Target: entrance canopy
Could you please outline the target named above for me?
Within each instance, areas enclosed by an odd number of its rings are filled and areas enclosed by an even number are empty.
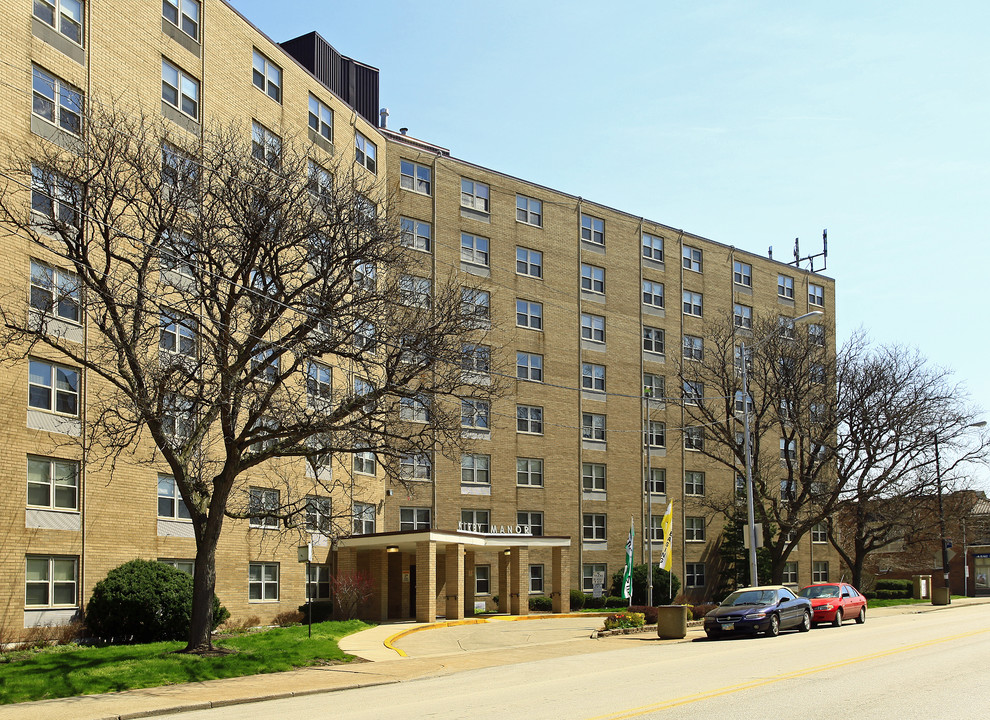
[[[522,534],[481,533],[461,531],[423,530],[379,533],[352,536],[337,540],[337,548],[349,548],[357,550],[383,549],[401,552],[415,552],[418,543],[431,541],[438,543],[438,548],[444,545],[453,544],[465,545],[465,549],[476,551],[502,551],[522,547],[535,550],[558,547],[570,547],[571,539],[565,536],[537,536]]]

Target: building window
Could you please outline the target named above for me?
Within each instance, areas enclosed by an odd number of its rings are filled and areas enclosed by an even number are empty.
[[[690,270],[696,272],[702,272],[702,250],[688,246],[683,246],[682,251],[682,265],[684,269]]]
[[[399,419],[410,422],[427,423],[430,421],[430,406],[427,398],[421,397],[401,397],[399,403]]]
[[[583,516],[583,539],[587,541],[602,541],[606,540],[606,526],[607,516],[603,514],[584,513]]]
[[[461,455],[461,484],[490,485],[490,464],[491,460],[489,455],[479,454],[470,454],[466,453]]]
[[[665,441],[665,422],[661,421],[657,421],[649,420],[647,427],[645,441],[646,446],[652,448],[664,448],[666,444]]]
[[[249,563],[249,601],[279,601],[279,563]]]
[[[329,142],[333,142],[333,111],[326,105],[314,96],[310,94],[309,101],[308,123],[310,128]]]
[[[543,487],[543,460],[536,458],[517,458],[517,486],[539,487]]]
[[[522,195],[517,195],[517,213],[516,217],[518,222],[524,223],[542,228],[542,201]]]
[[[651,352],[663,355],[665,351],[665,333],[663,329],[651,327],[643,327],[643,350],[647,352]]]
[[[162,433],[169,439],[174,446],[181,446],[193,435],[195,408],[191,399],[175,394],[168,394],[163,401],[163,412],[161,420]]]
[[[779,297],[792,300],[794,299],[794,279],[789,276],[778,274],[778,287],[777,291]]]
[[[685,587],[705,587],[705,563],[686,563],[685,568]]]
[[[158,474],[158,507],[157,511],[158,517],[173,519],[190,519],[191,516],[187,507],[180,494],[179,489],[173,477],[169,475]]]
[[[72,557],[42,556],[27,556],[25,572],[25,605],[30,608],[53,607],[72,607],[77,606],[78,558]]]
[[[541,564],[531,564],[529,567],[529,592],[532,594],[544,594],[544,566]]]
[[[600,245],[604,245],[604,220],[602,219],[587,215],[582,213],[580,217],[581,225],[581,239],[585,241]]]
[[[826,375],[825,366],[820,363],[812,363],[809,367],[809,377],[812,383],[817,384],[824,384],[826,380]]]
[[[658,308],[664,308],[664,287],[662,283],[645,280],[642,282],[643,296],[643,304]]]
[[[581,313],[581,335],[582,339],[598,342],[605,342],[605,317],[585,313]]]
[[[689,542],[705,542],[705,522],[703,517],[685,517],[685,540]]]
[[[432,244],[432,229],[430,223],[403,217],[401,217],[400,224],[401,242],[403,246],[426,252],[431,252]]]
[[[79,510],[78,463],[73,461],[33,456],[27,456],[27,504],[31,507],[62,510]]]
[[[795,561],[787,561],[784,565],[782,580],[783,584],[798,584],[798,563]]]
[[[311,600],[316,601],[330,599],[331,579],[330,566],[326,565],[321,565],[313,563],[309,565],[309,571],[307,580],[306,597],[307,601]]]
[[[809,284],[809,305],[824,307],[824,294],[825,290],[823,286],[813,284]]]
[[[29,360],[29,407],[51,412],[74,416],[78,416],[79,384],[79,374],[77,370],[38,360]]]
[[[475,576],[475,595],[489,595],[491,591],[490,576],[490,565],[476,565],[474,570]]]
[[[588,390],[604,392],[606,388],[606,384],[605,379],[606,369],[604,365],[588,363],[582,363],[582,388]]]
[[[163,58],[162,63],[162,98],[164,102],[194,120],[198,120],[199,94],[199,81],[194,78]]]
[[[685,495],[701,496],[705,496],[705,473],[697,471],[685,471]]]
[[[83,92],[66,83],[61,79],[35,66],[33,66],[33,101],[32,110],[35,115],[72,134],[78,136],[81,132],[83,109]]]
[[[465,510],[461,509],[461,522],[458,529],[473,532],[488,533],[489,529],[490,515],[488,510]]]
[[[582,591],[588,594],[594,593],[594,578],[596,574],[606,577],[607,567],[605,563],[588,563],[582,565]],[[607,592],[607,586],[603,586],[603,592]]]
[[[649,536],[651,542],[662,542],[664,538],[662,525],[663,521],[663,515],[651,515],[650,519]]]
[[[432,526],[431,521],[431,508],[400,508],[400,531],[430,530]]]
[[[538,511],[519,511],[517,514],[517,524],[529,529],[530,534],[537,537],[543,536],[543,513]]]
[[[376,510],[375,505],[367,503],[358,502],[354,502],[352,507],[353,521],[353,534],[358,535],[374,534],[376,530]]]
[[[780,458],[783,460],[795,460],[796,456],[796,440],[792,439],[788,440],[782,437],[780,440]]]
[[[480,212],[486,213],[490,213],[490,196],[489,185],[463,178],[461,180],[461,206]]]
[[[829,565],[828,561],[813,561],[812,566],[812,582],[817,583],[829,582]]]
[[[281,103],[282,87],[282,69],[259,51],[253,50],[253,84],[277,102]]]
[[[409,275],[402,275],[399,280],[400,301],[407,306],[422,309],[427,309],[431,306],[432,290],[432,281],[428,278]]]
[[[683,314],[691,316],[702,317],[703,311],[703,298],[702,294],[689,291],[683,291]]]
[[[353,453],[353,472],[368,475],[375,475],[377,472],[377,461],[374,451],[365,450],[359,451]]]
[[[543,378],[543,355],[523,352],[517,352],[516,371],[518,379],[536,382],[542,382]]]
[[[825,347],[826,338],[825,327],[820,324],[810,324],[808,327],[808,335],[810,344],[817,347]]]
[[[282,143],[282,138],[257,121],[252,121],[252,157],[272,168],[277,168],[280,162]]]
[[[645,491],[651,494],[666,495],[666,481],[664,468],[652,468],[651,466],[645,485]]]
[[[491,366],[491,347],[486,345],[472,344],[463,344],[461,356],[461,368],[466,372],[482,374],[489,374]]]
[[[408,190],[427,195],[431,195],[431,168],[403,159],[400,162],[400,187]]]
[[[480,400],[469,398],[461,398],[461,404],[462,408],[461,415],[461,427],[466,429],[488,431],[490,428],[490,405],[488,401]]]
[[[516,247],[516,270],[517,274],[538,278],[542,278],[542,252],[520,247]]]
[[[56,232],[61,229],[58,225],[65,225],[78,228],[82,224],[79,209],[81,205],[82,189],[78,184],[55,172],[32,164],[31,210],[34,215],[45,221],[42,226],[47,232]]]
[[[582,489],[586,492],[606,492],[607,474],[607,466],[602,463],[582,463]]]
[[[645,258],[659,262],[664,262],[664,238],[646,233],[642,233],[642,255]]]
[[[185,317],[180,318],[171,314],[163,314],[160,319],[160,336],[159,347],[162,352],[177,354],[187,358],[194,358],[197,353],[197,333],[194,319]]]
[[[812,543],[823,544],[828,542],[828,535],[826,523],[820,522],[812,526],[811,531],[811,539]]]
[[[538,406],[522,405],[517,405],[517,432],[521,433],[538,434],[543,434],[543,408]]]
[[[375,144],[359,132],[355,132],[355,162],[373,173],[377,173],[377,164],[376,160],[377,154],[377,148]]]
[[[194,560],[171,559],[159,558],[158,562],[171,567],[190,576],[194,576],[195,562]]]
[[[692,405],[697,406],[701,403],[704,396],[704,384],[700,381],[683,380],[682,391],[683,401],[685,405]]]
[[[274,383],[278,377],[280,364],[273,348],[269,348],[259,351],[256,355],[252,357],[250,367],[252,372],[258,380],[268,383]]]
[[[429,481],[432,477],[432,462],[430,456],[425,454],[403,454],[400,458],[400,477],[406,480],[423,481]]]
[[[310,192],[318,199],[322,199],[327,201],[331,201],[333,197],[333,177],[331,172],[313,160],[308,160],[308,184]],[[326,243],[327,241],[321,238],[321,245]]]
[[[703,451],[704,447],[704,428],[696,426],[694,427],[685,427],[683,431],[684,443],[685,450],[699,451]]]
[[[543,326],[543,308],[542,304],[537,302],[518,299],[516,301],[516,326],[521,327],[537,330],[542,330]]]
[[[276,514],[279,507],[279,491],[274,489],[250,488],[249,493],[249,501],[250,527],[257,528],[277,528],[279,524],[279,519]]]
[[[330,410],[332,398],[332,370],[330,366],[314,361],[309,361],[307,368],[307,403],[309,407],[325,411]]]
[[[84,13],[82,0],[34,0],[34,15],[40,20],[55,29],[61,34],[78,45],[82,45],[83,29],[83,17]]]
[[[605,442],[606,438],[606,416],[603,414],[589,413],[582,413],[582,438],[588,440]]]
[[[754,411],[754,404],[751,394],[748,398],[748,407],[744,407],[744,398],[741,390],[736,390],[734,397],[734,411],[738,414],[742,414],[747,411],[752,412]]]
[[[735,327],[748,330],[752,329],[752,321],[753,311],[752,307],[740,304],[733,304],[733,322]]]
[[[80,322],[80,285],[76,274],[32,260],[31,269],[30,303],[32,308],[47,316],[52,316],[74,323]]]
[[[163,17],[177,27],[194,40],[198,41],[198,37],[200,10],[200,3],[196,0],[163,0]]]
[[[703,360],[703,340],[701,337],[686,335],[683,338],[683,357],[688,360],[699,361]]]
[[[489,238],[461,232],[461,261],[468,263],[488,267],[489,265]]]
[[[311,496],[306,499],[306,509],[305,526],[307,531],[311,533],[318,533],[329,534],[332,529],[331,499],[326,497],[321,497]]]
[[[733,261],[733,283],[746,287],[752,287],[752,265],[738,261]]]
[[[605,270],[601,267],[585,264],[581,264],[581,286],[582,290],[602,294],[605,292]]]
[[[487,327],[490,323],[490,292],[474,288],[462,288],[461,295],[461,310],[466,319],[477,327]]]
[[[663,402],[665,399],[665,380],[664,376],[648,373],[644,373],[643,378],[644,397]]]

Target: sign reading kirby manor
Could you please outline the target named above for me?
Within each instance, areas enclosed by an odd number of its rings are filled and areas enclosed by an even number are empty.
[[[475,523],[459,522],[458,527],[458,532],[470,532],[489,535],[513,535],[532,536],[531,525],[500,526],[490,525],[483,523]]]

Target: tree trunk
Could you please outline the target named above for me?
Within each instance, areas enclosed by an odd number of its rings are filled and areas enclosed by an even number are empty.
[[[195,567],[191,620],[188,643],[182,652],[191,653],[200,653],[212,651],[213,599],[215,592],[216,572],[215,559],[222,521],[222,513],[219,522],[212,517],[207,517],[204,530],[196,533],[197,547]]]

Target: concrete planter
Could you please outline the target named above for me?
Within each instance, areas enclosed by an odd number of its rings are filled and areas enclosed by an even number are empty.
[[[945,587],[932,588],[932,605],[949,605],[951,601],[950,594],[950,589]]]
[[[658,637],[665,639],[680,639],[685,637],[687,633],[687,624],[689,607],[682,605],[657,606],[658,615],[657,624],[657,631]]]

